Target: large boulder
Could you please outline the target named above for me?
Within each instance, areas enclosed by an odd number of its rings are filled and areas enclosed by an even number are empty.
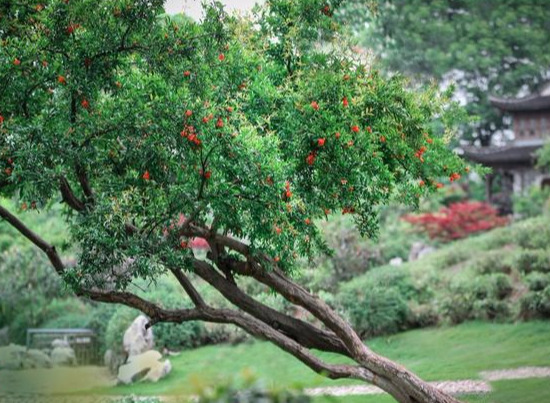
[[[131,356],[128,360],[127,364],[121,366],[119,369],[117,378],[120,383],[129,384],[140,380],[156,382],[160,379],[168,374],[171,370],[171,364],[169,360],[161,361],[162,355],[161,353],[155,350],[150,350],[141,354]]]
[[[154,344],[153,332],[151,327],[147,328],[146,327],[150,320],[144,315],[139,315],[125,332],[123,338],[123,348],[129,357],[141,354],[153,348]]]
[[[26,348],[15,344],[11,344],[4,347],[0,347],[0,369],[6,369],[10,370],[19,369],[23,368],[23,365],[26,354]]]
[[[57,347],[52,350],[51,355],[51,360],[54,365],[59,366],[72,366],[76,365],[76,358],[75,353],[73,349],[69,347]]]

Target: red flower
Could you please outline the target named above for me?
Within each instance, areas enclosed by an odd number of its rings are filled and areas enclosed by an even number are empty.
[[[424,162],[423,153],[428,149],[424,146],[421,146],[419,150],[415,153],[415,157],[419,159],[422,162]]]
[[[324,146],[326,139],[324,138],[320,138],[317,140],[318,146],[322,147],[323,146]]]
[[[427,143],[432,144],[433,142],[434,141],[430,138],[428,138],[426,139]]]
[[[183,77],[188,77],[192,74],[191,73],[189,70],[185,70],[187,71],[184,71],[183,75],[185,76]]]
[[[382,135],[381,137],[380,135],[380,141],[383,143],[387,142],[386,141],[386,137]]]
[[[4,121],[4,118],[1,114],[0,116],[0,125],[2,125]]]
[[[217,128],[222,128],[224,125],[223,121],[221,117],[220,116],[217,120],[216,125]]]
[[[336,139],[339,139],[341,135],[340,132],[336,132],[335,135]]]
[[[203,117],[202,120],[203,123],[208,123],[209,120],[208,117]]]
[[[275,227],[275,231],[278,235],[282,233],[282,229],[280,227],[276,226]]]
[[[346,81],[350,79],[350,78],[349,74],[345,74],[343,77],[343,80]]]
[[[315,153],[311,152],[306,158],[306,163],[311,166],[312,165],[314,164],[316,156]]]
[[[360,130],[359,126],[355,125],[354,124],[351,128],[351,132],[352,131],[356,133],[360,131]]]
[[[143,179],[147,181],[150,180],[150,175],[147,169],[142,176]]]
[[[287,199],[290,199],[292,195],[292,192],[290,190],[290,185],[289,181],[286,181],[285,186],[285,195]]]
[[[204,179],[210,179],[211,175],[211,171],[206,171],[203,176],[206,178]]]
[[[347,183],[347,179],[343,178],[342,177],[341,182],[342,185],[346,185]]]
[[[461,177],[461,175],[455,172],[456,173],[452,173],[449,178],[450,178],[451,183],[452,182],[456,180],[459,180]]]
[[[17,58],[16,57],[13,61],[13,63],[14,65],[19,66],[21,63],[21,61]]]
[[[311,223],[311,220],[308,218],[305,219],[305,224],[308,225],[312,224]]]
[[[369,126],[367,126],[366,130],[370,133],[372,133],[372,128]]]
[[[348,147],[352,147],[354,145],[354,141],[353,140],[349,140],[347,144]]]
[[[60,75],[59,75],[57,79],[58,83],[62,84],[66,84],[66,80],[64,76]]]
[[[89,102],[85,99],[84,98],[81,102],[82,107],[86,109],[88,109],[90,105],[89,106]]]
[[[21,209],[21,210],[26,211],[28,207],[27,203],[25,201],[23,204],[22,202]]]
[[[316,101],[312,101],[310,105],[311,105],[311,107],[315,110],[319,110],[319,106],[317,102]]]
[[[344,207],[342,210],[342,214],[353,214],[355,211],[356,210],[352,207]]]
[[[186,110],[185,115],[186,117],[190,117],[191,116],[193,112],[190,110]]]
[[[437,183],[436,185],[437,186],[435,187],[439,189],[444,187],[445,186],[441,183]]]
[[[426,184],[425,183],[424,180],[420,180],[419,182],[419,186],[422,187]]]
[[[222,53],[220,53],[218,57],[219,61],[221,61],[225,60],[225,55]]]
[[[344,107],[348,107],[349,103],[347,97],[344,97],[342,101]]]
[[[180,242],[180,246],[183,250],[184,249],[188,248],[188,242],[183,240]]]
[[[233,108],[230,106],[229,105],[226,109],[227,111],[231,113],[232,111],[233,113]]]
[[[277,255],[274,259],[275,262],[279,262],[280,260],[280,259]]]

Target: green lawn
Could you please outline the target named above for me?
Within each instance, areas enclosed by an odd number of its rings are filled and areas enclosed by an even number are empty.
[[[535,322],[512,324],[492,324],[474,322],[448,328],[415,330],[388,337],[373,339],[367,343],[376,351],[400,362],[427,380],[444,380],[478,378],[478,372],[482,370],[509,368],[524,366],[550,366],[550,322]],[[111,388],[97,389],[97,393],[115,395],[171,395],[183,396],[195,393],[202,388],[219,383],[227,383],[234,379],[255,377],[270,387],[278,388],[332,386],[358,383],[356,381],[331,381],[316,374],[292,357],[268,343],[255,342],[236,346],[212,346],[184,352],[179,356],[171,358],[174,370],[166,379],[156,384],[140,384]],[[477,400],[473,396],[471,402],[513,402],[524,402],[524,400],[505,400],[516,388],[508,386],[526,383],[525,389],[529,390],[528,384],[533,384],[542,395],[550,389],[541,387],[544,382],[530,381],[496,382],[494,400]],[[370,397],[346,398],[345,402],[392,402],[388,397]],[[334,355],[322,353],[323,358],[334,361]],[[324,398],[315,402],[343,401]],[[544,402],[534,396],[532,401]]]

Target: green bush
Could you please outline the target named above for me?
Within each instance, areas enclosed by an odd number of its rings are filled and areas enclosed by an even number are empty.
[[[550,189],[546,188],[543,189],[539,186],[532,186],[529,190],[527,194],[521,195],[514,195],[513,202],[514,213],[518,215],[522,218],[536,217],[548,212],[550,209]]]
[[[312,401],[311,398],[298,391],[286,390],[269,390],[259,383],[246,382],[243,386],[233,385],[220,385],[215,388],[206,389],[201,392],[198,398],[198,403],[290,403],[308,403]]]
[[[530,291],[541,291],[550,285],[550,273],[544,273],[534,272],[529,274],[525,277],[525,281]]]
[[[550,318],[550,288],[548,285],[543,291],[530,291],[521,297],[520,302],[520,316],[525,319],[541,318],[546,319]]]
[[[513,315],[508,302],[503,300],[512,294],[513,288],[509,277],[501,273],[493,273],[495,274],[479,275],[456,279],[451,282],[449,293],[445,294],[441,302],[440,313],[443,319],[455,324],[472,319],[502,320],[511,319]]]
[[[406,301],[397,288],[373,288],[369,289],[364,289],[355,293],[348,292],[341,294],[341,302],[355,330],[363,337],[367,337],[390,333],[394,333],[405,328],[409,315],[409,309]]]
[[[509,274],[512,270],[514,264],[511,253],[507,253],[501,250],[496,250],[483,253],[478,258],[474,260],[473,265],[474,269],[480,274],[499,273],[504,273]]]
[[[530,273],[534,271],[543,272],[550,272],[550,251],[546,249],[535,249],[533,250],[523,250],[518,253],[516,257],[515,265],[520,272],[526,273]]]
[[[546,249],[550,243],[550,224],[547,218],[525,221],[514,226],[515,232],[515,242],[521,247],[527,249]]]

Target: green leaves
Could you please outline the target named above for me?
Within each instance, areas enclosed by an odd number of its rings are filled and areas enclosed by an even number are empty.
[[[447,125],[453,110],[434,89],[413,93],[399,76],[385,80],[375,68],[360,63],[340,34],[331,16],[338,3],[315,0],[271,1],[271,8],[259,11],[254,20],[226,16],[218,3],[209,8],[201,25],[184,18],[157,17],[161,2],[130,2],[119,0],[96,4],[50,1],[38,15],[32,41],[18,24],[22,14],[12,9],[3,22],[3,54],[21,54],[24,73],[15,73],[11,57],[0,59],[0,73],[6,89],[0,96],[4,121],[0,129],[0,164],[12,159],[10,175],[0,173],[1,193],[42,205],[59,200],[59,184],[66,180],[74,197],[86,207],[76,214],[67,215],[72,241],[80,247],[79,265],[66,274],[72,285],[95,283],[123,288],[136,277],[154,279],[167,261],[188,268],[192,251],[181,227],[189,216],[198,225],[245,240],[256,253],[268,256],[289,271],[297,258],[327,251],[316,227],[329,214],[352,214],[362,234],[376,234],[376,207],[395,199],[414,205],[422,195],[436,190],[439,176],[465,172],[461,160],[449,152],[441,129],[433,129],[434,118]],[[330,47],[319,46],[331,40]]]

